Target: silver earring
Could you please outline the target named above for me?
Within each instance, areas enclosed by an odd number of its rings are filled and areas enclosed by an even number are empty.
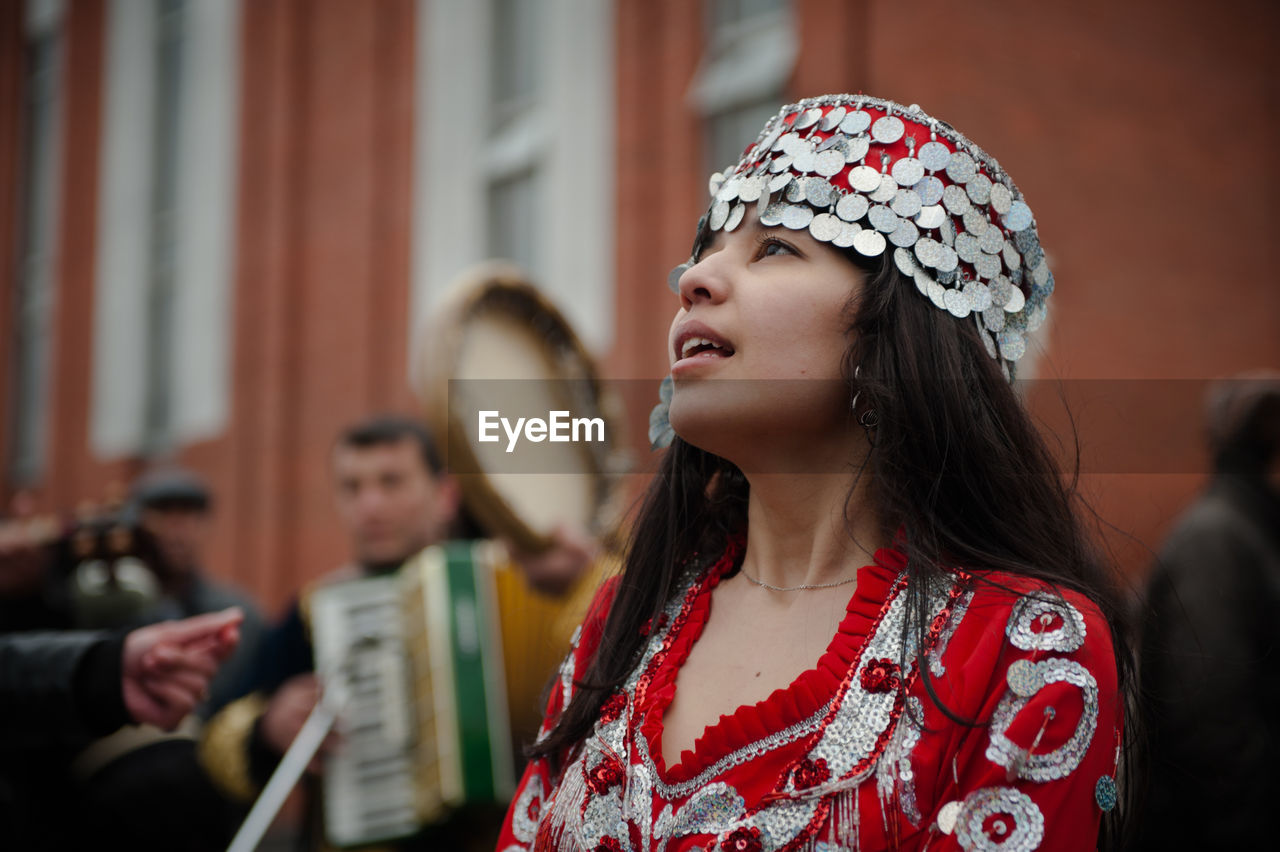
[[[861,387],[855,393],[851,401],[851,412],[857,415],[857,421],[868,433],[878,426],[879,419],[878,414],[874,408],[869,408],[860,414],[857,413],[857,407],[861,392]],[[857,380],[860,372],[860,365],[855,367],[854,379]]]

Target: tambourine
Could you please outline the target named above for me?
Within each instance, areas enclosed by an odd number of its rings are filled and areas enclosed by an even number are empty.
[[[489,262],[465,271],[455,282],[450,296],[423,330],[417,374],[430,425],[447,450],[447,467],[460,483],[464,505],[488,533],[503,535],[521,550],[535,554],[548,549],[555,526],[566,523],[596,536],[608,530],[616,515],[614,484],[625,466],[618,404],[599,381],[594,361],[564,316],[513,264]]]

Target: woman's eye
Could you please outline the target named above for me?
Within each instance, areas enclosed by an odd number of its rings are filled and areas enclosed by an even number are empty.
[[[760,257],[764,257],[795,253],[791,246],[780,240],[773,238],[762,241],[758,254]]]

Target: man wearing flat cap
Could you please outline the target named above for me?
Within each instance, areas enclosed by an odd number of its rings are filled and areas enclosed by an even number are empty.
[[[231,697],[228,692],[237,683],[246,661],[252,658],[264,625],[258,608],[246,595],[233,587],[209,577],[204,570],[205,549],[209,538],[213,505],[211,492],[204,479],[192,471],[176,467],[166,467],[147,472],[135,482],[131,491],[132,503],[139,525],[151,535],[161,556],[159,568],[160,599],[145,615],[146,622],[183,618],[238,605],[244,612],[240,648],[223,668],[210,686],[209,709],[215,709]]]

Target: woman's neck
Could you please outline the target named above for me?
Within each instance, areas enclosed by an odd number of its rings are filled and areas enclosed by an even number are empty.
[[[833,474],[750,475],[750,494],[748,506],[748,537],[743,569],[753,579],[780,588],[821,585],[851,580],[860,566],[870,563],[875,550],[889,543],[866,497],[867,485],[865,476],[856,483],[848,473]]]

